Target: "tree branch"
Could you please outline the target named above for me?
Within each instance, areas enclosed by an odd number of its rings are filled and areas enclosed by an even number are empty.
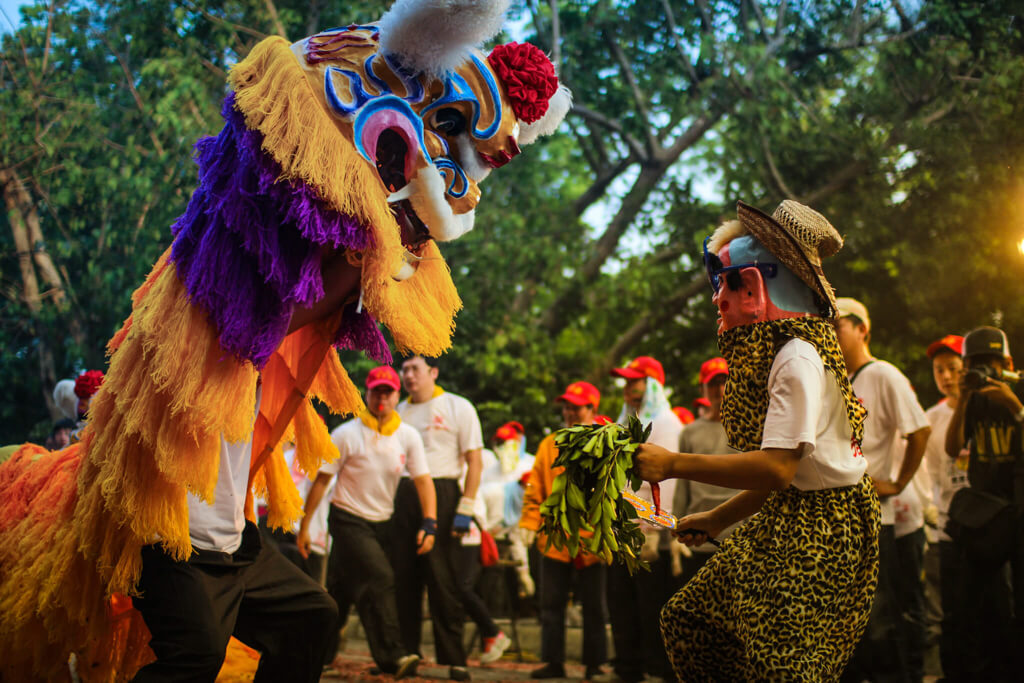
[[[282,37],[287,37],[283,24],[280,20],[276,6],[273,0],[265,0],[265,5],[268,12],[270,14],[271,20],[277,34]]]
[[[805,204],[811,205],[841,189],[851,181],[869,168],[867,163],[860,161],[853,161],[844,167],[823,185],[799,198],[798,201]]]
[[[621,160],[613,166],[607,167],[598,173],[594,182],[573,203],[573,212],[579,218],[591,205],[603,197],[611,183],[636,161],[631,155]]]
[[[758,0],[747,0],[754,13],[762,36],[766,38],[768,37],[768,32],[765,17],[757,1]]]
[[[623,141],[630,149],[630,153],[642,162],[650,158],[650,156],[643,146],[630,134],[623,129],[620,123],[609,118],[580,104],[574,103],[570,112],[578,115],[582,118],[614,132],[618,134]]]
[[[797,196],[789,187],[782,177],[775,163],[767,138],[761,134],[761,141],[762,149],[772,177],[784,197],[789,198],[796,198]]]
[[[591,374],[591,381],[596,382],[607,376],[611,369],[616,366],[645,335],[666,320],[677,314],[680,308],[694,296],[698,294],[707,283],[702,270],[696,274],[688,283],[667,300],[659,303],[655,309],[649,308],[626,330],[618,338],[605,354],[601,363]]]
[[[164,156],[164,151],[153,129],[151,120],[141,97],[135,87],[133,80],[133,76],[123,56],[117,51],[114,48],[105,35],[100,34],[99,37],[104,44],[117,60],[124,74],[128,88],[139,110],[143,115],[147,121],[150,138],[156,150],[160,156]]]
[[[562,61],[560,44],[561,40],[560,35],[560,23],[557,0],[549,0],[549,5],[552,16],[552,27],[551,31],[552,35],[551,41],[552,51],[551,59],[555,69],[556,76],[561,74],[561,65]]]
[[[658,147],[658,143],[649,123],[651,119],[645,98],[638,85],[632,66],[627,60],[617,40],[606,33],[606,39],[610,46],[612,53],[620,67],[622,75],[628,86],[635,104],[643,127],[646,140],[648,154],[654,154]]]
[[[783,37],[783,33],[785,26],[785,15],[788,4],[786,0],[782,0],[779,5],[777,10],[775,31],[774,40],[777,41]]]
[[[702,138],[704,134],[714,126],[725,114],[725,108],[721,108],[717,111],[700,115],[676,140],[670,147],[661,151],[658,156],[659,161],[668,165],[672,163],[686,150]]]
[[[51,0],[48,10],[47,26],[44,47],[44,51],[40,74],[45,75],[47,67],[51,46],[53,22],[55,7],[55,0]]]
[[[237,24],[212,14],[206,10],[194,6],[203,16],[209,20],[222,25],[236,32],[244,33],[260,40],[267,38],[268,35],[246,26]]]
[[[696,84],[699,79],[695,68],[690,61],[683,48],[682,43],[677,39],[678,27],[674,15],[668,0],[661,0],[662,8],[665,13],[669,28],[672,43],[678,53],[679,53],[681,60],[687,71],[692,83]]]
[[[667,167],[659,163],[641,167],[640,174],[623,200],[618,210],[599,239],[593,244],[590,257],[583,264],[576,276],[542,315],[540,325],[552,335],[557,334],[568,323],[568,318],[562,313],[578,299],[581,292],[598,277],[601,267],[614,252],[622,236],[628,229],[642,209],[648,197],[663,176]]]
[[[324,0],[311,0],[309,3],[304,35],[308,36],[317,33],[320,29],[320,18],[323,7]]]
[[[584,158],[590,169],[595,175],[599,174],[602,164],[597,153],[590,142],[590,136],[585,136],[580,132],[576,126],[570,123],[570,129]]]

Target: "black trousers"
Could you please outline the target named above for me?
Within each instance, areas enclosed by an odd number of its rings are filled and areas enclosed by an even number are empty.
[[[965,614],[964,589],[964,573],[962,552],[953,541],[939,541],[942,618],[940,641],[940,658],[944,678],[948,681],[966,681],[967,661],[971,654],[967,651],[968,637],[965,631],[967,623]]]
[[[1015,547],[1007,548],[1007,561],[999,564],[986,563],[956,544],[963,580],[957,614],[963,619],[964,670],[961,681],[1019,681],[1024,665],[1024,520],[1021,520]]]
[[[329,515],[329,529],[332,540],[331,557],[329,563],[328,591],[339,607],[339,614],[347,614],[350,606],[355,604],[375,663],[385,672],[394,672],[399,658],[406,654],[401,642],[395,594],[395,579],[388,554],[391,544],[391,521],[371,522],[332,506]],[[331,633],[335,652],[338,645],[338,629],[333,629]]]
[[[896,564],[894,571],[895,595],[897,599],[903,640],[906,646],[906,658],[908,674],[911,681],[920,682],[924,676],[924,655],[927,639],[926,610],[924,572],[925,533],[923,527],[909,534],[895,538]]]
[[[569,597],[571,581],[575,570],[572,563],[559,562],[546,557],[541,557],[539,593],[540,597],[542,651],[541,658],[545,663],[564,664],[565,652],[566,607]],[[587,666],[598,666],[607,662],[606,609],[605,602],[607,579],[607,567],[601,563],[578,570],[577,598],[581,601],[583,616],[583,663]]]
[[[641,571],[631,576],[624,565],[616,563],[608,567],[608,605],[615,652],[614,665],[615,674],[626,681],[636,682],[645,680],[645,673],[662,678],[674,678],[674,674],[665,649],[660,630],[660,611],[672,594],[673,584],[671,580],[669,555],[666,551],[659,554],[659,558],[650,563],[651,572]]]
[[[492,638],[497,636],[500,631],[494,621],[481,595],[477,592],[476,587],[483,570],[480,558],[481,549],[479,545],[472,545],[458,547],[459,563],[459,571],[457,577],[459,593],[459,597],[465,611],[477,626],[482,638]]]
[[[842,677],[843,681],[852,683],[867,680],[876,683],[906,683],[909,679],[907,663],[907,650],[901,626],[900,604],[896,594],[897,586],[895,573],[898,559],[893,524],[881,525],[879,536],[879,563],[877,587],[867,626]]]
[[[425,555],[417,555],[416,537],[422,523],[422,512],[414,483],[408,478],[402,478],[395,499],[393,562],[401,637],[406,652],[421,654],[420,647],[422,623],[422,593],[426,586],[438,664],[452,666],[466,666],[466,655],[463,643],[464,612],[458,596],[458,551],[462,548],[459,539],[452,536],[452,524],[461,493],[455,479],[434,479],[437,502],[437,534],[433,550]]]
[[[233,554],[198,550],[185,563],[172,560],[157,544],[142,548],[142,571],[138,587],[141,596],[134,601],[151,633],[150,645],[158,659],[140,670],[133,681],[148,683],[154,681],[214,681],[223,662],[231,635],[261,653],[255,683],[278,681],[319,681],[330,628],[336,628],[337,606],[324,590],[270,545],[262,543],[256,526],[247,522],[241,547]]]

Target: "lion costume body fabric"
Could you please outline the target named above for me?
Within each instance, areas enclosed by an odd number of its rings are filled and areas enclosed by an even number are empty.
[[[282,440],[295,441],[297,460],[308,474],[338,455],[310,400],[317,397],[336,413],[356,413],[363,402],[332,348],[359,349],[381,364],[392,356],[376,323],[386,324],[399,350],[435,356],[447,350],[460,301],[434,239],[454,239],[471,228],[481,180],[539,135],[553,132],[568,108],[569,98],[544,54],[530,45],[501,45],[486,56],[473,47],[500,29],[506,3],[468,0],[401,0],[376,24],[333,29],[291,45],[279,38],[267,38],[230,71],[222,133],[198,142],[199,187],[173,229],[173,242],[132,297],[132,313],[108,344],[109,368],[80,441],[59,453],[25,444],[0,471],[0,679],[66,679],[68,656],[76,654],[79,674],[86,680],[125,680],[151,658],[146,627],[130,600],[141,570],[140,548],[157,540],[176,561],[190,556],[188,494],[211,503],[218,473],[220,442],[253,441],[246,516],[254,493],[267,497],[270,525],[286,526],[302,515],[302,504],[281,454]],[[342,250],[361,270],[361,294],[332,315],[288,334],[293,308],[310,308],[325,296],[321,261]],[[263,387],[254,425],[258,381]]]

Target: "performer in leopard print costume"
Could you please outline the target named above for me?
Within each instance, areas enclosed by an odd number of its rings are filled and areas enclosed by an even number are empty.
[[[771,217],[740,201],[737,220],[725,223],[705,243],[704,259],[719,312],[719,345],[730,366],[723,407],[723,422],[731,445],[741,453],[716,455],[673,453],[649,444],[638,450],[637,466],[642,478],[654,482],[674,477],[745,490],[717,508],[680,519],[679,541],[699,545],[728,526],[751,515],[695,577],[664,606],[661,616],[662,633],[677,677],[686,681],[837,681],[867,623],[877,577],[879,505],[859,447],[866,411],[852,393],[833,327],[836,306],[833,292],[821,269],[821,257],[832,255],[842,246],[842,238],[822,215],[796,202],[784,200]]]

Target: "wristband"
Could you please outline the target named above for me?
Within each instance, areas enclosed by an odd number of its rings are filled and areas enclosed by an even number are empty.
[[[475,499],[463,495],[460,499],[456,509],[456,514],[465,516],[472,517],[474,513]]]
[[[471,516],[457,513],[454,517],[453,524],[453,530],[458,533],[464,533],[468,532],[473,519]]]
[[[1014,419],[1019,423],[1020,422],[1024,422],[1024,407],[1022,407],[1020,411],[1014,415]]]
[[[422,522],[421,526],[421,530],[427,535],[436,535],[437,529],[437,522],[435,518],[425,517]]]

